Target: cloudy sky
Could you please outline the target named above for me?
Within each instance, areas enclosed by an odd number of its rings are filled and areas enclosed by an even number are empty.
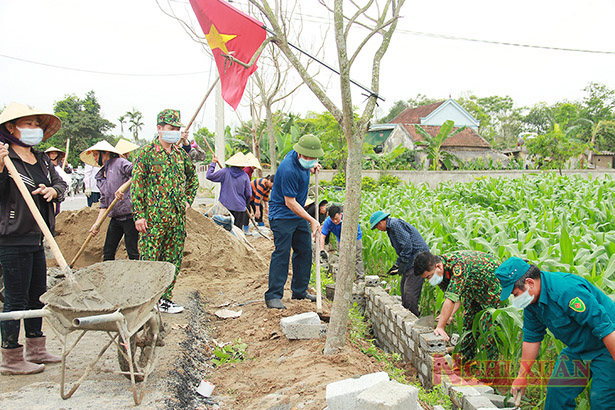
[[[397,32],[383,62],[380,93],[386,98],[377,115],[384,115],[396,100],[412,98],[421,93],[434,98],[455,98],[470,92],[481,97],[493,95],[510,95],[518,106],[583,98],[583,87],[592,81],[602,83],[615,90],[615,28],[611,20],[615,12],[613,0],[587,0],[583,2],[568,0],[520,0],[513,2],[473,0],[462,2],[454,0],[420,1],[407,0]],[[14,100],[51,111],[55,102],[72,93],[82,98],[88,90],[94,90],[102,107],[103,116],[118,125],[113,134],[119,134],[118,117],[134,107],[144,113],[142,138],[154,134],[156,113],[165,108],[180,108],[185,123],[190,118],[215,76],[211,59],[177,22],[162,12],[155,0],[0,0],[0,107]],[[323,41],[331,20],[316,0],[302,0],[300,13],[303,17],[302,45],[311,49],[324,42],[324,60],[335,66],[335,47],[330,35]],[[324,111],[324,107],[306,90],[296,95],[287,110],[299,113]],[[187,0],[159,0],[160,6],[197,25]],[[370,84],[369,58],[353,68],[352,77],[361,84]],[[214,99],[207,103],[197,122],[214,129]],[[336,78],[323,69],[318,74],[319,81],[329,87],[329,94],[337,101]],[[227,122],[238,123],[235,113],[227,105],[225,114]],[[362,106],[361,90],[356,89],[353,96],[355,106]],[[246,11],[247,0],[235,0],[235,6]],[[552,48],[598,51],[602,53],[556,50]],[[497,45],[493,43],[512,43],[524,46]],[[239,108],[246,119],[246,108]]]

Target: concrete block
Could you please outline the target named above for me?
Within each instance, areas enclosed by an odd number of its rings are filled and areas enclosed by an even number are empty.
[[[428,333],[420,334],[419,339],[420,345],[422,349],[426,352],[433,353],[446,353],[446,344],[442,338],[442,337],[431,332],[432,333]]]
[[[301,339],[315,339],[322,338],[326,334],[327,330],[327,324],[292,324],[290,325],[286,325],[283,329],[284,334],[287,338],[292,340]]]
[[[463,409],[464,398],[468,396],[480,396],[479,392],[471,386],[452,386],[449,390],[449,395],[454,405],[461,409]]]
[[[401,384],[395,381],[383,381],[365,390],[357,396],[357,410],[417,410],[418,388],[412,386]]]
[[[389,375],[385,372],[380,372],[364,375],[358,378],[347,379],[331,383],[326,386],[326,401],[329,410],[351,410],[356,409],[357,397],[360,393],[381,382],[385,382],[389,380]]]
[[[379,276],[375,275],[366,275],[365,278],[365,286],[368,287],[377,287],[379,283]]]
[[[463,405],[462,410],[477,410],[480,408],[493,408],[494,406],[490,400],[480,394],[479,396],[464,396],[463,401]]]
[[[488,393],[483,393],[483,397],[484,397],[490,400],[494,407],[503,408],[507,406],[513,406],[514,404],[514,398],[510,398],[506,404],[505,401],[505,397],[498,394]]]
[[[473,387],[482,395],[488,394],[492,394],[495,392],[494,391],[493,387],[486,385],[482,384],[478,384],[474,386]]]
[[[280,324],[283,332],[288,339],[306,339],[321,338],[326,332],[327,328],[327,324],[321,324],[320,318],[316,312],[308,312],[288,317],[281,319]]]
[[[354,304],[355,303],[360,306],[363,305],[365,305],[365,296],[362,294],[353,293],[350,300],[351,304]]]

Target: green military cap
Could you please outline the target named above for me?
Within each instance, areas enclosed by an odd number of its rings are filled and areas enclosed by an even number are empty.
[[[168,124],[172,126],[183,127],[183,125],[180,121],[180,111],[172,109],[165,109],[158,114],[157,121],[157,125],[161,125]]]
[[[320,140],[315,136],[311,134],[306,134],[300,138],[298,142],[292,148],[298,153],[307,157],[312,158],[316,158],[320,157],[324,155],[324,151],[322,149]]]

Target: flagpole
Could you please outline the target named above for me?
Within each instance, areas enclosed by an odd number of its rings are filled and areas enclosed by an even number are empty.
[[[327,68],[340,76],[340,72],[334,68],[303,50],[297,46],[289,42],[285,42],[290,46],[313,60]],[[351,79],[348,80],[352,83],[370,94],[369,96],[372,97],[372,96],[383,101],[386,99],[375,92],[366,87],[359,83]],[[263,29],[267,31],[270,35],[276,36],[276,33],[269,29],[265,26],[262,26]]]

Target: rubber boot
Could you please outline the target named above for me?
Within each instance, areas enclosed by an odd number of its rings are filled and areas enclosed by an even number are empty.
[[[46,349],[46,338],[44,335],[43,337],[31,338],[26,338],[26,347],[25,360],[35,363],[57,363],[61,362],[61,358],[62,357],[50,354]]]
[[[16,348],[8,349],[2,348],[2,364],[0,367],[0,374],[5,375],[23,375],[39,373],[43,371],[46,365],[42,364],[36,364],[25,360],[23,355],[24,347],[22,346]]]

